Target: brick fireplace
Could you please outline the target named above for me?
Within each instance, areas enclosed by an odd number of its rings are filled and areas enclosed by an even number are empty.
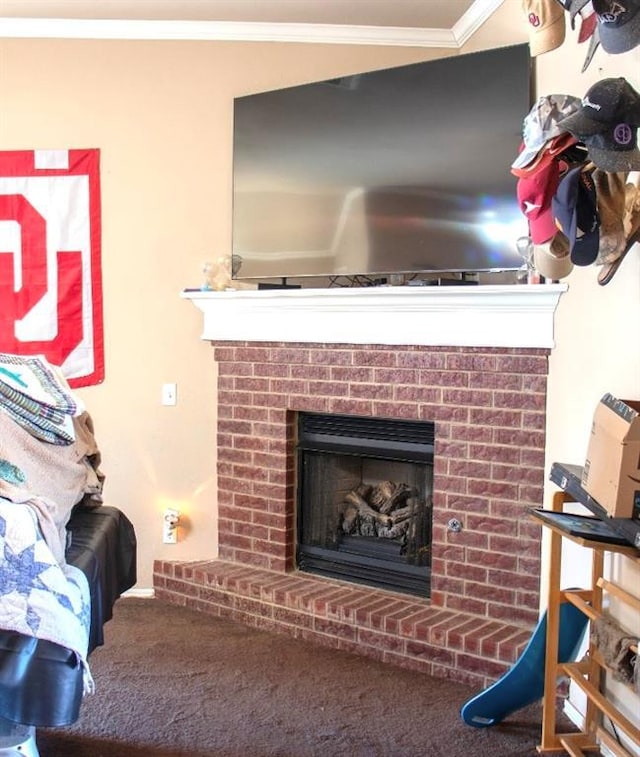
[[[424,297],[408,308],[429,334],[430,327],[441,336],[420,337],[429,344],[402,344],[400,335],[378,330],[372,342],[341,313],[343,337],[338,341],[316,341],[317,321],[328,314],[316,309],[305,340],[267,340],[267,333],[290,333],[297,339],[298,319],[291,321],[288,307],[299,307],[295,292],[267,293],[206,293],[205,303],[251,303],[240,326],[235,311],[232,327],[254,338],[219,338],[215,329],[230,318],[214,318],[213,334],[205,311],[205,338],[210,338],[218,371],[218,430],[217,453],[219,553],[210,560],[194,562],[155,562],[154,587],[159,598],[282,633],[483,687],[517,660],[538,617],[541,564],[540,529],[526,514],[543,501],[546,391],[553,310],[561,289],[555,286],[488,287],[498,292],[446,293],[450,315],[442,315],[442,297],[433,307],[433,293],[399,294],[403,298]],[[422,598],[298,572],[295,563],[295,423],[299,412],[432,421],[435,425],[431,597]],[[394,331],[409,299],[397,300],[395,293],[372,295],[393,298],[384,325]],[[494,318],[500,335],[474,337],[477,321],[487,326],[486,318]],[[503,332],[526,327],[525,346],[498,343],[516,340]],[[266,301],[274,309],[261,315],[254,310]],[[429,326],[435,311],[442,327]],[[379,307],[372,306],[369,321],[379,316]],[[459,306],[458,295],[477,307]],[[406,339],[418,342],[412,326]]]

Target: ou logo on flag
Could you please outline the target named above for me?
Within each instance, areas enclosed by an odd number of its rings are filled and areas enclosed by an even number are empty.
[[[0,352],[22,355],[43,354],[51,364],[60,366],[71,387],[87,386],[101,382],[104,377],[100,228],[99,150],[94,150],[0,151]]]

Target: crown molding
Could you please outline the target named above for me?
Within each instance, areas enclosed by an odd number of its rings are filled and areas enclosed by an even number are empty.
[[[453,35],[458,44],[458,47],[462,47],[497,10],[503,4],[504,0],[476,0],[467,11],[452,28]]]
[[[504,0],[476,0],[473,4],[451,29],[324,24],[173,20],[26,18],[0,17],[0,38],[83,39],[193,41],[232,41],[401,46],[412,47],[460,48],[493,13]]]

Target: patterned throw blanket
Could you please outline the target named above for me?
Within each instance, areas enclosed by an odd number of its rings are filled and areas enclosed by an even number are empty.
[[[50,516],[58,535],[58,544],[51,538],[45,537],[56,557],[63,562],[66,543],[66,526],[74,505],[80,502],[89,507],[98,506],[102,501],[102,485],[104,477],[99,470],[100,454],[93,434],[91,420],[87,413],[73,419],[76,441],[69,445],[56,445],[43,442],[36,438],[9,416],[0,400],[0,495],[12,500],[22,502],[27,501],[31,495],[40,505],[37,512]],[[3,481],[24,490],[19,494],[3,492]]]
[[[84,409],[70,392],[67,383],[60,370],[48,363],[44,356],[25,357],[0,352],[0,402],[5,412],[14,420],[37,438],[48,443],[59,445],[71,444],[75,440],[72,418],[80,414]]]
[[[56,643],[75,652],[83,665],[85,693],[93,691],[93,682],[86,658],[87,654],[90,622],[90,597],[87,579],[80,570],[65,563],[60,565],[42,535],[37,514],[32,504],[13,502],[0,496],[0,548],[3,558],[0,574],[0,628]]]

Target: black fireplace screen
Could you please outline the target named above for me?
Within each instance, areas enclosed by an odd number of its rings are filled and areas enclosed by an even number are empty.
[[[300,414],[298,425],[298,534],[297,559],[300,570],[422,596],[429,596],[430,577],[434,432],[433,423],[347,416]]]

